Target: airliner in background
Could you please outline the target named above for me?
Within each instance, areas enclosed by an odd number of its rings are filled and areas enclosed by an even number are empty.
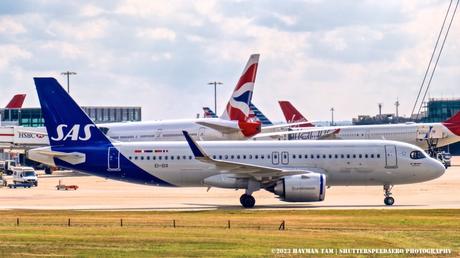
[[[442,147],[460,141],[460,111],[449,119],[440,123],[414,123],[371,125],[333,126],[318,127],[298,128],[294,128],[295,130],[265,134],[259,134],[254,138],[267,138],[289,140],[348,139],[380,139],[400,141],[416,145],[428,151],[432,154],[436,154],[436,148]],[[292,121],[307,121],[304,116],[287,101],[280,101],[280,106],[288,123]]]
[[[390,192],[393,185],[416,183],[437,178],[445,172],[444,166],[438,161],[429,157],[421,148],[405,143],[383,140],[297,141],[210,141],[196,142],[187,131],[183,131],[184,142],[120,142],[109,138],[103,134],[54,78],[34,78],[35,83],[50,141],[50,146],[29,150],[28,157],[33,160],[53,166],[63,167],[107,178],[142,184],[183,187],[216,187],[234,189],[244,189],[245,193],[239,198],[242,206],[248,208],[254,207],[255,203],[253,192],[263,189],[273,193],[284,202],[312,202],[325,200],[326,186],[352,185],[384,185],[385,205],[391,205],[395,202]]]
[[[252,98],[260,54],[253,54],[250,57],[232,94],[224,112],[220,117],[210,118],[166,120],[153,121],[131,122],[99,124],[97,126],[108,136],[119,141],[168,141],[183,140],[182,130],[187,130],[194,139],[207,140],[240,140],[247,139],[261,131],[261,123],[258,121],[253,121],[250,116],[250,109],[249,104]],[[36,139],[31,145],[48,145],[49,143],[45,128],[31,128],[15,127],[13,131],[19,133],[27,133],[42,136]],[[10,138],[3,140],[0,136],[0,142],[10,141]],[[19,144],[27,144],[24,141]]]
[[[13,96],[13,97],[6,106],[5,108],[10,109],[18,109],[22,108],[22,106],[24,102],[26,95],[27,94],[17,94]]]

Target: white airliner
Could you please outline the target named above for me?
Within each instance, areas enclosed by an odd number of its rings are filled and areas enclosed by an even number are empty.
[[[372,125],[336,126],[294,128],[297,130],[264,134],[259,134],[254,138],[267,138],[289,140],[307,140],[330,139],[380,139],[400,141],[416,145],[426,150],[432,151],[436,148],[442,147],[460,141],[460,111],[449,119],[441,123],[414,123],[394,124]],[[280,101],[280,105],[287,121],[291,121],[291,116],[301,120],[306,120],[288,101]]]
[[[385,193],[385,204],[391,205],[395,202],[390,192],[392,185],[415,183],[430,180],[441,176],[446,168],[438,161],[431,158],[419,147],[405,143],[383,140],[333,141],[233,141],[195,142],[187,132],[183,132],[186,142],[117,142],[105,136],[58,83],[54,78],[34,78],[47,129],[50,139],[50,146],[30,150],[27,155],[30,159],[53,166],[64,167],[103,177],[143,184],[170,186],[193,186],[216,187],[235,189],[246,189],[239,202],[248,209],[256,204],[252,193],[261,189],[272,192],[285,202],[311,202],[324,200],[327,186],[350,185],[383,185]]]

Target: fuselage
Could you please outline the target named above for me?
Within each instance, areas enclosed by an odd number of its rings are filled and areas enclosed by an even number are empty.
[[[328,186],[343,185],[361,185],[406,184],[427,181],[441,176],[444,172],[444,167],[440,162],[429,157],[419,147],[399,142],[378,140],[372,141],[356,141],[333,140],[329,141],[234,141],[200,142],[200,146],[214,159],[277,168],[306,170],[327,175],[327,182]],[[85,162],[73,165],[55,158],[40,154],[41,151],[49,151],[50,147],[30,150],[28,154],[30,159],[50,165],[56,165],[78,170],[103,177],[145,184],[173,186],[203,186],[203,179],[224,172],[212,165],[196,160],[186,142],[118,142],[107,145],[72,148],[66,147],[53,147],[52,151],[70,153],[79,153],[85,155]],[[419,153],[415,159],[413,153]]]
[[[325,135],[334,134],[334,138],[347,140],[372,139],[378,140],[379,139],[391,140],[403,142],[416,145],[424,149],[428,149],[429,144],[436,144],[437,147],[441,147],[460,141],[460,136],[450,130],[447,126],[442,123],[408,123],[404,124],[367,125],[343,126],[316,127],[293,130],[291,134],[279,138],[294,140],[316,140]]]

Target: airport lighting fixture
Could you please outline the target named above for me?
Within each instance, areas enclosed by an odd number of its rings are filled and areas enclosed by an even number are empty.
[[[334,112],[335,110],[333,106],[330,110],[331,112],[331,126],[334,126]]]
[[[67,91],[70,95],[70,91],[69,80],[70,75],[74,75],[78,74],[76,72],[66,71],[67,72],[62,72],[61,75],[66,75],[67,77]]]
[[[217,85],[221,85],[224,83],[215,81],[213,82],[209,82],[208,85],[214,85],[214,110],[215,114],[217,114],[217,110],[216,97],[216,91]]]

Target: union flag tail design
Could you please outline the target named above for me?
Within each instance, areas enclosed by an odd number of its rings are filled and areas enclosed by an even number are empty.
[[[239,121],[245,121],[249,118],[250,114],[250,109],[249,105],[251,101],[256,77],[259,59],[260,54],[254,54],[250,56],[250,57],[236,86],[223,114],[221,116],[222,119],[232,120]]]
[[[309,122],[289,101],[279,101],[279,104],[285,117],[287,123],[288,123]],[[310,123],[306,123],[296,126],[297,127],[313,127],[314,125]]]
[[[13,97],[10,101],[6,106],[6,108],[12,109],[17,108],[17,109],[22,108],[22,106],[26,96],[26,94],[17,94],[13,96]]]

